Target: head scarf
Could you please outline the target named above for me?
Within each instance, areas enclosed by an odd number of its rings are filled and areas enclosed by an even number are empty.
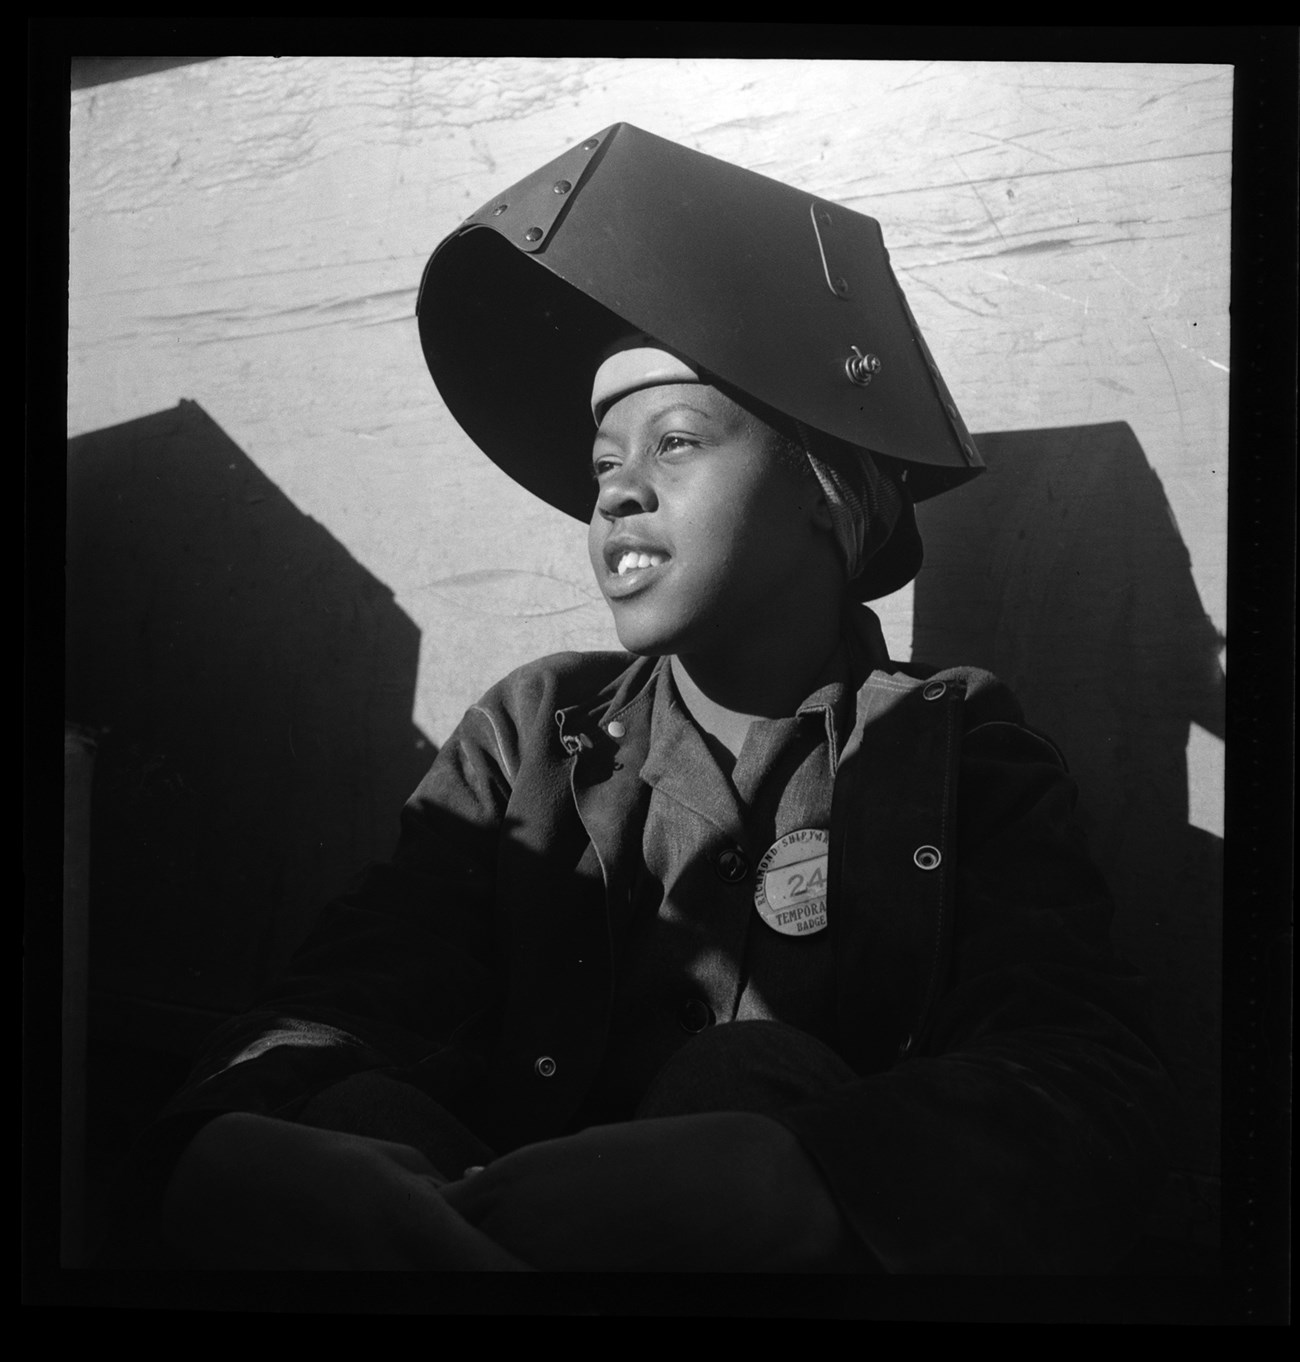
[[[889,539],[902,510],[902,494],[894,480],[882,472],[868,450],[836,440],[793,420],[794,436],[786,436],[801,449],[825,496],[831,515],[833,533],[850,583],[855,580],[874,553]],[[669,384],[710,382],[692,363],[658,346],[652,339],[640,334],[626,338],[606,354],[594,377],[591,399],[592,414],[598,426],[612,403],[634,391]]]

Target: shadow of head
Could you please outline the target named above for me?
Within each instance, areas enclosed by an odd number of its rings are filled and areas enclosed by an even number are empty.
[[[196,403],[183,401],[176,408],[76,438],[68,444],[66,716],[97,732],[92,870],[92,961],[96,983],[111,990],[220,1010],[239,1008],[300,935],[310,914],[362,861],[390,850],[402,802],[426,769],[434,750],[411,723],[420,633],[383,585],[319,524],[297,509]]]
[[[1056,739],[1070,761],[1095,856],[1116,894],[1116,943],[1153,981],[1156,1029],[1191,1113],[1179,1159],[1208,1172],[1218,1161],[1219,1007],[1222,842],[1220,826],[1194,826],[1189,809],[1221,807],[1224,706],[1223,638],[1205,613],[1192,575],[1190,558],[1160,483],[1129,425],[1100,425],[979,435],[987,474],[918,510],[928,558],[914,595],[914,657],[939,665],[967,663],[990,668],[1017,691],[1030,721]]]

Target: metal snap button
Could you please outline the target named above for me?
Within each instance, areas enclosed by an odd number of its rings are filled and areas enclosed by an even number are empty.
[[[915,850],[913,857],[914,862],[922,871],[931,871],[937,868],[941,862],[941,854],[936,847],[929,845],[922,845]]]
[[[541,1078],[551,1078],[556,1072],[557,1066],[555,1060],[546,1054],[536,1060],[534,1066],[535,1071]]]
[[[701,999],[691,998],[682,1003],[678,1015],[679,1024],[684,1031],[690,1034],[699,1034],[713,1022],[712,1010]]]
[[[945,683],[936,681],[932,681],[924,687],[922,694],[923,698],[928,701],[935,701],[942,697],[946,692],[947,687]]]
[[[626,735],[626,728],[624,724],[617,720],[613,720],[607,726],[607,731],[610,737],[616,739],[620,739]]]
[[[716,869],[718,874],[725,882],[734,884],[744,879],[748,873],[748,861],[746,856],[737,849],[726,849],[718,855],[716,862]]]

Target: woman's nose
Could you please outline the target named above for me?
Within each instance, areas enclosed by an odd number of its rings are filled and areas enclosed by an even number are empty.
[[[597,510],[608,518],[624,517],[653,511],[658,504],[652,483],[636,464],[629,462],[608,473],[601,480],[597,500]]]

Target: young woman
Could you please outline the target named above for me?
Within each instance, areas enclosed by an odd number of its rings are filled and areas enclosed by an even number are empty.
[[[1102,1271],[1123,1251],[1159,1161],[1167,1081],[1144,1036],[1144,988],[1108,946],[1109,900],[1084,846],[1063,761],[994,678],[968,668],[933,673],[891,662],[868,601],[905,585],[922,561],[912,504],[980,472],[980,460],[897,287],[875,221],[619,124],[591,138],[485,205],[434,253],[420,291],[420,338],[443,400],[477,444],[523,486],[587,523],[592,565],[626,653],[552,656],[515,671],[469,710],[406,807],[395,857],[334,902],[262,1007],[224,1029],[148,1142],[170,1254],[194,1266],[947,1272]]]

